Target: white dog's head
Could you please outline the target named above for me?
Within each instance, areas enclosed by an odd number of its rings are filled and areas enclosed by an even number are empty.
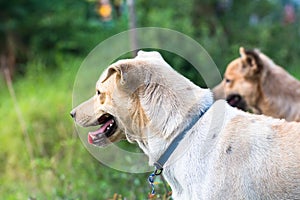
[[[138,55],[133,59],[129,59],[121,60],[111,65],[104,71],[96,85],[96,94],[88,100],[72,110],[71,114],[76,123],[84,127],[91,126],[100,126],[98,130],[94,132],[90,132],[88,136],[89,143],[100,146],[104,146],[112,142],[116,142],[126,137],[130,142],[139,141],[146,143],[147,131],[157,135],[163,138],[169,137],[173,130],[178,127],[184,116],[188,116],[193,105],[200,103],[194,96],[194,94],[201,95],[202,90],[198,87],[172,69],[164,60],[158,52],[147,52],[139,51]]]

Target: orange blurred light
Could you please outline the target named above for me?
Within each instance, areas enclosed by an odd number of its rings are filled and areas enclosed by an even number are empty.
[[[106,18],[110,17],[112,10],[111,6],[109,5],[111,4],[104,4],[100,6],[98,10],[98,12],[101,17]]]

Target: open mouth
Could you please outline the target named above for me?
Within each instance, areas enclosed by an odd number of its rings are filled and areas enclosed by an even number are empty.
[[[234,107],[236,107],[240,109],[245,111],[247,108],[246,102],[244,100],[239,94],[232,94],[230,95],[229,95],[226,99],[228,103],[229,104]]]
[[[89,132],[88,135],[88,142],[91,144],[97,144],[101,143],[104,139],[104,138],[108,138],[114,134],[116,132],[117,126],[116,122],[113,116],[107,113],[103,115],[98,119],[98,121],[100,128],[99,129],[93,132]]]

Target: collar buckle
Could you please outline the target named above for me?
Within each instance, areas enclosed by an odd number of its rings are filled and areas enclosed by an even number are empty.
[[[163,168],[159,169],[155,169],[154,174],[157,176],[162,174]]]

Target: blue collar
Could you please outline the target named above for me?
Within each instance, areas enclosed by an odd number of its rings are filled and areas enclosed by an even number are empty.
[[[184,130],[177,136],[175,138],[171,143],[166,150],[154,164],[155,168],[154,172],[149,176],[148,180],[152,188],[152,190],[151,194],[155,194],[154,185],[154,180],[155,176],[160,175],[161,175],[164,166],[167,161],[179,144],[186,134],[198,121],[206,112],[209,108],[211,106],[207,106],[204,110],[200,110],[200,112],[195,115],[191,120]]]

